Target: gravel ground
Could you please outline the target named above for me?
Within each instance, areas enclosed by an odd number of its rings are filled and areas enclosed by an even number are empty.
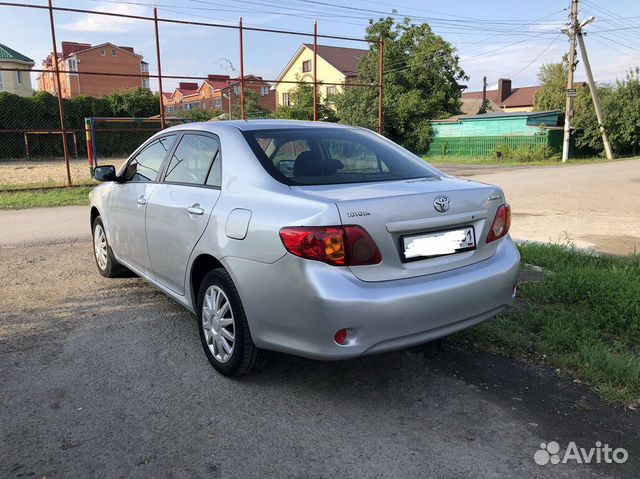
[[[64,185],[66,182],[66,167],[62,158],[47,160],[30,160],[4,161],[0,162],[0,189],[5,185],[21,185],[26,186],[36,184]],[[88,165],[86,158],[70,159],[70,171],[73,184],[91,181],[91,178]],[[112,164],[118,166],[125,160],[121,159],[106,159],[99,164]]]
[[[234,381],[215,374],[202,352],[193,315],[138,278],[106,279],[97,274],[88,239],[48,242],[42,237],[35,245],[0,246],[0,357],[0,477],[222,477],[390,477],[486,478],[491,477],[637,477],[640,453],[640,422],[639,415],[605,406],[586,389],[544,367],[515,362],[498,355],[477,352],[450,340],[438,354],[425,347],[343,362],[318,362],[272,353],[263,356],[257,372]],[[551,440],[592,448],[596,440],[629,450],[629,463],[595,466],[572,464],[538,466],[532,459],[540,444]]]

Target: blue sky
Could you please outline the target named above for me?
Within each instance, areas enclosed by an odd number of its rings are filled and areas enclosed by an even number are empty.
[[[514,87],[537,84],[536,74],[541,64],[558,61],[568,48],[568,40],[557,32],[567,20],[569,0],[497,1],[458,0],[454,1],[416,1],[352,0],[347,3],[336,0],[282,0],[278,2],[258,0],[156,0],[161,17],[227,24],[236,23],[240,14],[248,26],[312,32],[314,17],[318,22],[319,34],[363,37],[368,18],[378,18],[395,8],[400,14],[412,17],[415,22],[429,21],[434,31],[458,48],[462,67],[470,77],[469,89],[480,89],[483,75],[487,76],[490,87],[495,85],[500,77],[512,78]],[[623,77],[628,68],[640,65],[640,2],[633,0],[581,0],[581,19],[595,14],[597,20],[586,28],[590,33],[586,39],[596,80],[604,83]],[[239,67],[237,30],[162,24],[160,32],[163,74],[199,76],[214,73],[237,74]],[[74,13],[56,13],[57,40],[80,41],[94,44],[108,42],[131,46],[144,55],[153,73],[156,68],[153,27],[151,22],[120,19]],[[0,41],[34,59],[37,65],[51,49],[47,12],[0,6]],[[301,43],[313,41],[311,36],[285,36],[273,33],[245,32],[245,72],[260,75],[267,79],[274,79]],[[153,0],[133,0],[126,2],[99,0],[53,0],[56,6],[151,16]],[[320,39],[319,43],[362,48],[365,43]],[[585,78],[581,64],[576,71],[578,81]],[[46,5],[46,0],[29,0],[34,4]],[[175,80],[166,82],[165,90],[176,84]]]

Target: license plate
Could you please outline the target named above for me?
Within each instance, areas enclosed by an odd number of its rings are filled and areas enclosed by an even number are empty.
[[[470,226],[458,229],[418,235],[406,236],[402,238],[403,254],[404,260],[411,260],[428,258],[452,254],[475,249],[476,245],[474,228]]]

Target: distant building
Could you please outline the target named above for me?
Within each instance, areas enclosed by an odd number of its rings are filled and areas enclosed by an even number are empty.
[[[201,84],[194,82],[180,82],[178,87],[171,93],[164,93],[165,114],[174,114],[180,111],[188,111],[195,108],[203,110],[220,110],[228,114],[232,106],[241,102],[240,93],[241,84],[239,78],[232,78],[228,75],[212,74]],[[245,75],[244,80],[245,91],[252,90],[258,95],[258,105],[270,111],[275,110],[275,92],[271,90],[270,85],[260,77],[253,75]],[[247,117],[251,117],[251,112],[247,111]]]
[[[0,92],[8,92],[23,96],[31,96],[33,92],[31,81],[31,75],[30,71],[0,71]],[[0,43],[0,67],[5,68],[26,69],[31,70],[35,64],[33,60],[18,52]]]
[[[142,56],[136,53],[132,47],[118,46],[111,43],[105,43],[93,46],[89,44],[72,42],[62,42],[62,51],[58,53],[57,63],[60,71],[61,87],[62,96],[66,98],[81,95],[99,97],[119,91],[140,87],[149,88],[149,64],[144,61]],[[53,52],[43,60],[42,68],[44,71],[38,76],[38,90],[55,94],[57,90]],[[102,75],[85,74],[89,72],[106,74]],[[117,76],[122,73],[126,76]]]
[[[487,90],[487,99],[494,104],[498,105],[499,109],[505,112],[532,112],[536,93],[540,90],[541,86],[533,86],[513,88],[511,79],[498,79],[498,90]],[[471,92],[463,92],[462,97],[463,102],[470,100],[482,100],[483,95],[483,91],[475,91]],[[477,109],[476,111],[472,113],[477,113]]]
[[[319,92],[324,99],[341,92],[346,81],[357,76],[359,60],[370,51],[369,50],[317,45],[317,81],[324,83],[319,87]],[[287,65],[277,78],[271,88],[276,91],[276,106],[288,106],[290,102],[290,90],[295,89],[297,81],[313,83],[313,64],[314,50],[312,44],[302,44]]]

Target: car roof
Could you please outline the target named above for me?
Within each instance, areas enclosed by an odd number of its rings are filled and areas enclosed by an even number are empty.
[[[227,129],[232,128],[238,129],[242,131],[305,128],[355,128],[349,126],[326,122],[320,122],[293,120],[255,119],[257,120],[238,120],[216,121],[199,122],[187,123],[174,126],[162,131],[175,130],[191,130],[208,131],[214,133]]]

